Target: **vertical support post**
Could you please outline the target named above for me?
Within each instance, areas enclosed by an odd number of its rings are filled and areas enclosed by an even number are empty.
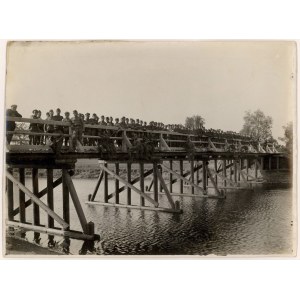
[[[140,188],[141,192],[144,192],[144,163],[142,162],[141,161],[139,165],[140,173]],[[145,200],[143,196],[141,194],[140,196],[140,206],[145,206]]]
[[[154,201],[157,202],[158,202],[158,174],[157,174],[159,171],[157,165],[157,163],[153,163],[153,185],[154,197]]]
[[[205,163],[208,161],[204,160],[202,162],[202,178],[203,190],[203,194],[207,194],[207,172],[206,168],[207,164]]]
[[[254,163],[254,165],[255,179],[259,178],[258,177],[258,168],[257,161],[255,158]]]
[[[62,171],[62,184],[63,202],[63,218],[69,225],[70,223],[70,206],[69,195],[69,191],[68,186],[66,181],[67,171],[68,170],[64,169]]]
[[[242,170],[243,168],[243,161],[241,157],[239,160],[240,169]],[[239,171],[238,173],[238,180],[240,183],[241,180],[241,176]]]
[[[32,171],[32,180],[33,190],[33,194],[37,196],[38,194],[39,189],[38,182],[38,170],[37,168],[33,168]],[[40,216],[39,207],[37,204],[33,203],[33,225],[40,225]]]
[[[223,178],[224,176],[223,184],[225,188],[227,185],[227,181],[226,180],[227,176],[226,167],[226,160],[223,160]]]
[[[232,180],[232,170],[233,170],[232,166],[230,166],[230,180]],[[234,163],[233,162],[233,160],[230,160],[230,164]]]
[[[196,166],[197,166],[196,177],[196,184],[198,185],[200,181],[199,165],[199,164],[198,160]]]
[[[249,167],[249,158],[246,158],[246,180],[248,181]]]
[[[268,161],[268,167],[270,171],[272,168],[272,158],[270,155]]]
[[[104,202],[107,203],[108,203],[108,173],[106,172],[104,172]],[[104,166],[106,167],[109,165],[106,163],[104,163]]]
[[[234,161],[234,182],[237,183],[237,162],[235,158]]]
[[[131,182],[131,163],[129,163],[131,162],[127,163],[127,181],[130,182]],[[127,205],[131,205],[131,191],[130,187],[127,187]]]
[[[102,180],[104,176],[104,171],[101,171],[101,172],[98,178],[95,188],[91,197],[89,200],[90,201],[94,201],[100,185]]]
[[[21,190],[19,190],[19,205],[20,221],[21,223],[25,223],[26,222],[25,199],[25,193]],[[21,183],[21,184],[25,185],[25,170],[24,168],[20,168],[19,171],[19,180]]]
[[[180,160],[180,175],[183,176],[183,160]],[[183,180],[180,179],[180,193],[183,194]]]
[[[54,210],[53,192],[53,169],[47,169],[47,203],[48,207],[52,210]],[[48,214],[48,226],[49,228],[53,228],[54,226],[54,219],[50,216]],[[64,183],[64,178],[63,181]]]
[[[13,213],[14,207],[13,203],[14,199],[13,190],[13,182],[8,179],[7,180],[7,203],[8,215],[8,219],[9,221],[13,221],[14,218]],[[13,174],[13,170],[10,168],[7,169],[9,173]]]
[[[216,159],[215,158],[214,163],[215,174],[214,178],[216,185],[218,181],[217,171],[218,173],[218,165],[217,167],[218,160]]]
[[[163,187],[160,181],[159,182],[159,191],[162,192],[163,192]],[[158,169],[158,173],[159,171],[162,175],[162,169],[160,169],[162,168]],[[163,161],[162,162],[163,164]]]
[[[264,164],[264,157],[261,157],[261,161],[260,166],[261,164],[261,169],[264,170],[265,169]]]
[[[173,183],[172,185],[173,178],[173,174],[171,173],[169,173],[169,190],[171,194],[173,191]],[[173,162],[171,159],[169,165],[171,170],[173,170]]]
[[[279,170],[279,165],[280,167],[279,162],[279,158],[281,157],[277,156],[276,159],[276,169]]]
[[[191,159],[190,164],[191,178],[191,182],[194,183],[194,161],[195,160]],[[194,195],[195,190],[193,185],[191,188],[192,195],[193,193]]]
[[[115,203],[118,204],[119,204],[119,181],[116,177],[115,179]],[[116,175],[119,175],[119,163],[115,163],[115,171]]]

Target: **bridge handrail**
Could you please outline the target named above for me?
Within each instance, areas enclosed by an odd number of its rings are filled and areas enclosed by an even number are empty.
[[[98,129],[114,131],[116,132],[120,131],[126,134],[131,132],[136,133],[145,133],[152,134],[157,136],[158,135],[163,138],[165,142],[172,143],[185,143],[187,137],[191,137],[191,142],[195,144],[209,144],[211,141],[219,150],[218,146],[226,146],[226,141],[229,146],[234,145],[238,145],[242,146],[250,144],[256,146],[259,144],[249,138],[249,140],[236,138],[215,136],[190,134],[188,133],[182,133],[164,130],[135,129],[129,128],[125,128],[121,126],[111,126],[98,124],[96,125],[88,124],[84,124],[84,128]],[[37,132],[33,132],[29,130],[23,130],[7,131],[7,133],[18,135],[22,134],[30,136],[31,135],[58,136],[71,137],[72,135],[70,128],[73,126],[71,122],[50,120],[35,119],[29,118],[10,117],[6,117],[6,121],[12,121],[20,123],[26,123],[45,124],[57,126],[65,127],[69,128],[69,133],[65,133],[63,134],[59,133]],[[90,138],[101,139],[102,137],[98,135],[91,135],[83,132],[83,138]],[[122,137],[118,136],[110,136],[109,138],[113,140],[122,139]],[[177,140],[171,138],[176,136],[185,138]],[[153,140],[159,142],[161,138],[153,137]],[[133,138],[131,135],[126,138],[131,141]],[[268,143],[267,145],[272,145],[272,143]]]
[[[157,134],[178,136],[204,138],[208,138],[225,139],[239,142],[239,141],[243,142],[246,140],[236,138],[216,137],[203,134],[202,136],[198,135],[186,133],[182,133],[171,131],[162,130],[162,131],[157,130],[141,129],[124,128],[120,126],[99,125],[84,124],[84,128],[90,128],[108,130],[120,131],[133,132],[138,132],[143,133],[145,132],[153,134]],[[8,121],[12,121],[22,123],[46,124],[51,125],[57,125],[65,127],[72,127],[72,122],[50,120],[34,119],[30,118],[10,117],[6,117],[7,122]]]

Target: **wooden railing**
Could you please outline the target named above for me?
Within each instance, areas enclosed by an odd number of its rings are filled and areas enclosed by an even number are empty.
[[[276,153],[277,151],[274,144],[266,144],[264,148],[260,143],[254,143],[251,139],[240,139],[228,137],[203,135],[187,134],[163,130],[165,131],[123,128],[119,126],[96,125],[84,124],[82,139],[89,139],[98,140],[109,139],[115,142],[115,146],[117,151],[127,152],[132,146],[135,139],[140,140],[143,138],[147,138],[152,141],[155,145],[156,150],[165,151],[180,151],[188,149],[188,143],[192,143],[196,151],[242,151],[254,153]],[[69,138],[69,150],[73,152],[71,140],[74,138],[73,131],[73,126],[71,122],[35,119],[25,118],[7,117],[6,121],[13,121],[18,123],[33,124],[39,124],[57,126],[64,129],[69,133],[61,133],[55,132],[51,133],[45,132],[34,132],[29,130],[21,130],[7,131],[6,133],[15,135],[13,137],[23,137],[23,139],[14,138],[11,145],[7,148],[11,151],[18,150],[24,142],[29,143],[29,136],[59,137]],[[88,135],[83,133],[85,128],[93,129],[97,129],[97,135]],[[38,149],[42,147],[47,148],[47,145],[30,145],[29,147]],[[82,149],[92,149],[97,147],[84,145]],[[116,142],[121,140],[121,144]]]

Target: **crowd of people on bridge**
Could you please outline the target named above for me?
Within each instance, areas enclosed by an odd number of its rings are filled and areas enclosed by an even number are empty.
[[[62,137],[64,145],[68,146],[71,141],[75,143],[79,141],[84,146],[95,146],[99,144],[101,140],[105,140],[111,137],[116,137],[116,143],[118,147],[122,143],[118,138],[122,137],[122,130],[129,129],[136,131],[135,133],[129,131],[127,134],[129,138],[157,138],[157,131],[164,131],[172,136],[172,132],[200,136],[212,137],[222,139],[236,139],[249,141],[251,138],[232,131],[223,131],[219,129],[209,129],[201,128],[192,130],[181,124],[165,124],[161,122],[152,121],[148,123],[140,119],[129,118],[124,116],[120,118],[115,118],[103,115],[99,117],[96,113],[80,113],[76,110],[72,111],[72,115],[67,111],[62,114],[58,107],[56,110],[50,109],[46,114],[45,118],[42,118],[42,113],[39,109],[34,109],[30,118],[38,120],[57,121],[68,123],[68,126],[54,124],[30,123],[29,129],[33,134],[29,136],[29,143],[33,145],[44,145],[49,141],[53,141],[59,133]],[[12,131],[14,131],[16,126],[14,121],[7,121],[7,141],[9,145],[13,136]],[[7,111],[7,116],[14,117],[23,117],[17,111],[17,106],[13,105]],[[108,128],[87,127],[84,125],[101,125]],[[74,137],[70,141],[70,135]],[[175,135],[172,139],[176,139]],[[183,139],[181,137],[177,139]],[[118,130],[113,130],[117,128]]]

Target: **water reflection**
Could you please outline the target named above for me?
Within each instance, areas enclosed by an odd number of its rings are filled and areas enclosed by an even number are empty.
[[[153,211],[99,206],[89,206],[84,203],[87,198],[87,191],[92,190],[95,184],[95,180],[74,180],[75,185],[87,219],[95,223],[95,233],[101,234],[101,240],[93,243],[41,234],[38,241],[40,245],[67,254],[93,255],[97,254],[104,255],[163,255],[180,254],[201,255],[214,254],[218,255],[239,254],[255,255],[260,254],[291,254],[293,246],[292,241],[293,232],[292,217],[293,206],[291,189],[287,187],[259,186],[252,190],[227,191],[227,199],[176,197],[183,210],[183,214],[172,214]],[[71,210],[71,222],[73,230],[80,230],[80,225],[76,216],[76,212]],[[22,236],[31,242],[38,236],[29,231],[24,237],[24,231]],[[132,193],[132,204],[139,204],[139,195]],[[120,194],[120,203],[126,204],[126,192]],[[109,185],[109,192],[113,192],[115,182],[111,181]],[[58,187],[55,191],[55,197],[61,197],[61,191]],[[167,200],[161,197],[159,202],[167,207]],[[100,188],[97,200],[102,199],[104,193]],[[57,212],[61,209],[59,200],[56,204]]]

